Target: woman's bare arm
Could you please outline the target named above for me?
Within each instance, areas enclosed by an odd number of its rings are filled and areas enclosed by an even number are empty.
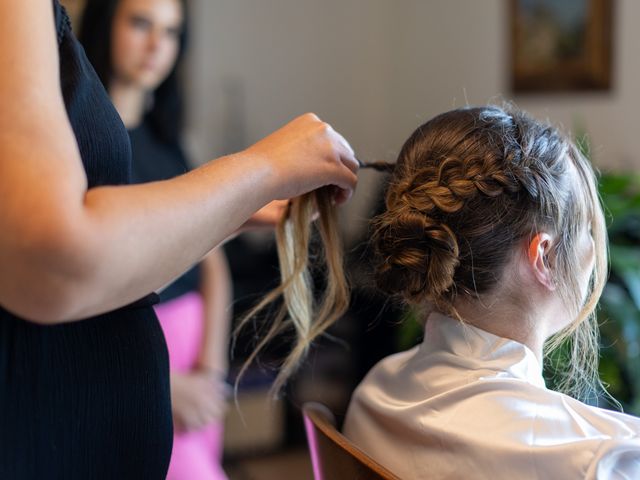
[[[199,366],[215,373],[222,379],[226,378],[228,368],[229,340],[232,316],[232,277],[224,251],[220,247],[210,252],[201,263],[201,289],[204,306],[204,319],[202,348],[199,355]]]
[[[356,185],[355,160],[348,144],[326,124],[309,114],[300,117],[247,150],[209,163],[187,174],[168,181],[132,186],[102,187],[89,190],[75,139],[64,108],[59,82],[58,60],[51,0],[34,0],[27,2],[0,2],[0,125],[0,286],[0,305],[21,316],[42,323],[55,323],[80,319],[124,305],[162,286],[198,260],[246,221],[252,213],[273,199],[291,197],[325,185],[337,185],[341,190],[338,200],[344,200]]]

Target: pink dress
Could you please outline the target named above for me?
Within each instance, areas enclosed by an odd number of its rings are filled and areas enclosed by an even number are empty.
[[[204,310],[202,298],[198,292],[191,292],[154,307],[164,333],[168,347],[171,372],[187,372],[193,369],[196,364],[202,343],[204,328]],[[167,480],[228,480],[221,466],[223,445],[223,422],[216,422],[201,430],[192,432],[175,432],[172,454],[167,476]]]

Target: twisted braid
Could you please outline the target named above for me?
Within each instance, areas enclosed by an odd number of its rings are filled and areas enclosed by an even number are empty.
[[[485,157],[475,156],[464,159],[451,157],[443,158],[438,166],[429,166],[420,169],[399,187],[400,198],[395,194],[391,194],[389,208],[399,200],[408,203],[421,212],[425,214],[437,209],[447,213],[454,213],[460,210],[464,205],[466,200],[479,194],[483,194],[489,197],[495,197],[505,192],[514,193],[520,191],[520,183],[511,171],[506,171],[498,165],[496,159],[489,156]]]
[[[442,114],[418,128],[403,146],[386,197],[387,210],[374,220],[373,242],[377,253],[376,278],[378,286],[388,293],[398,295],[411,302],[421,304],[428,303],[447,313],[453,313],[453,303],[459,291],[476,296],[492,288],[496,283],[517,240],[530,233],[533,225],[544,223],[546,218],[556,217],[557,204],[567,203],[558,196],[539,198],[562,174],[560,169],[564,148],[555,130],[544,127],[534,128],[526,117],[510,114],[499,108],[489,107],[478,109],[463,109]]]
[[[459,213],[469,203],[479,198],[492,199],[504,194],[515,194],[521,190],[521,183],[511,169],[505,169],[496,155],[480,155],[476,154],[463,158],[454,155],[444,156],[438,161],[404,161],[405,171],[400,174],[402,179],[391,188],[387,197],[387,211],[375,219],[373,240],[378,253],[386,252],[377,270],[378,286],[389,293],[399,294],[413,302],[420,303],[425,300],[448,312],[454,293],[451,288],[454,283],[455,272],[460,263],[460,242],[445,219]],[[406,164],[417,165],[412,173],[407,174]]]

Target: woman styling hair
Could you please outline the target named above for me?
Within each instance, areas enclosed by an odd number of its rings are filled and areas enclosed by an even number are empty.
[[[252,223],[252,214],[273,200],[291,198],[331,184],[335,201],[344,202],[355,188],[357,164],[347,141],[312,114],[304,115],[244,151],[208,163],[177,178],[130,186],[131,153],[128,136],[101,83],[72,33],[66,13],[57,0],[39,0],[26,2],[0,2],[0,123],[0,189],[3,204],[0,217],[0,478],[165,478],[171,450],[172,430],[169,390],[169,368],[165,340],[151,306],[157,298],[153,292],[181,274],[237,230]]]

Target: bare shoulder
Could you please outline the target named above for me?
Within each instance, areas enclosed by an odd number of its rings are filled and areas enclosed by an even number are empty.
[[[0,72],[0,101],[3,107],[0,111],[0,148],[3,152],[2,159],[12,158],[15,152],[7,152],[4,148],[16,146],[25,147],[22,139],[31,140],[32,148],[41,145],[48,150],[55,146],[47,144],[47,136],[62,138],[60,145],[68,145],[73,137],[70,133],[60,85],[58,48],[53,5],[52,0],[0,1]],[[42,139],[42,142],[33,142],[34,138]]]
[[[10,193],[17,183],[37,187],[43,177],[55,181],[57,174],[66,184],[65,178],[77,185],[83,185],[84,177],[74,136],[70,126],[64,105],[60,83],[58,45],[55,24],[53,0],[0,1],[0,73],[0,105],[0,188],[6,193]],[[33,177],[31,182],[27,183],[29,175]]]
[[[57,46],[53,5],[51,0],[18,1],[0,2],[0,71],[12,73],[0,76],[0,92],[3,102],[11,99],[11,95],[35,95],[32,87],[37,86],[40,93],[44,99],[57,86],[55,81],[58,68]]]

